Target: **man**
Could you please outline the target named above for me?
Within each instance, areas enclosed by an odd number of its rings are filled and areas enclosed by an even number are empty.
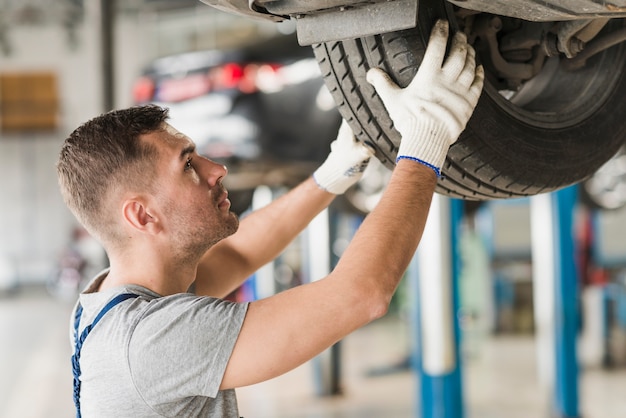
[[[402,136],[397,163],[382,200],[363,223],[336,267],[326,278],[245,305],[221,300],[258,268],[275,257],[332,199],[357,181],[372,152],[354,140],[350,129],[344,123],[326,161],[310,178],[275,202],[239,221],[229,210],[228,196],[221,183],[227,169],[198,155],[191,140],[166,123],[166,110],[150,106],[107,113],[79,127],[64,144],[58,164],[59,182],[66,202],[83,225],[102,242],[110,258],[110,268],[95,279],[80,297],[72,327],[76,346],[73,361],[75,377],[75,399],[79,416],[92,417],[154,417],[238,417],[234,388],[249,385],[281,375],[308,360],[359,327],[385,314],[390,300],[420,240],[437,179],[448,149],[464,128],[478,100],[484,78],[482,67],[475,67],[474,51],[461,33],[454,36],[449,57],[444,60],[448,31],[446,21],[435,24],[423,62],[412,84],[401,90],[382,70],[371,69],[368,76]],[[186,293],[193,283],[196,294]]]

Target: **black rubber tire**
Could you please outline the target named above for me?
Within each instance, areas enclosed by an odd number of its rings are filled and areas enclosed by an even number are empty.
[[[540,101],[527,108],[520,108],[510,103],[487,81],[478,105],[464,132],[450,150],[437,187],[437,192],[448,196],[473,200],[520,197],[551,191],[579,182],[589,176],[616,152],[626,137],[626,53],[626,49],[621,43],[592,58],[585,69],[556,76]],[[420,0],[418,28],[351,40],[314,45],[313,49],[328,87],[333,95],[341,114],[350,124],[358,139],[374,146],[378,158],[390,168],[394,165],[400,137],[375,91],[364,77],[368,69],[375,67],[383,69],[401,86],[406,86],[416,73],[423,56],[432,25],[438,17],[449,19],[453,32],[457,27],[452,7],[443,0]],[[562,93],[579,84],[585,85],[584,96],[575,97]],[[563,98],[576,104],[573,109],[563,109]]]

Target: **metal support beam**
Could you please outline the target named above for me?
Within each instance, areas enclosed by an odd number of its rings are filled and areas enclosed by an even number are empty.
[[[409,272],[413,281],[417,281],[416,335],[417,342],[414,360],[419,379],[417,416],[421,418],[462,418],[464,414],[460,351],[460,330],[457,312],[459,308],[458,291],[458,283],[460,258],[457,253],[458,232],[463,210],[462,201],[434,195],[426,227],[419,247]]]
[[[303,269],[304,281],[310,282],[322,279],[329,274],[332,267],[330,250],[331,246],[331,229],[336,228],[336,220],[331,221],[328,208],[316,216],[304,232],[303,249]],[[334,345],[320,354],[312,360],[316,392],[317,396],[327,396],[340,394],[340,383],[341,378],[340,357],[341,341]]]
[[[580,323],[578,306],[579,280],[575,256],[574,212],[577,200],[577,188],[573,186],[550,194],[536,196],[531,199],[531,227],[536,328],[537,328],[538,364],[541,380],[553,394],[553,412],[555,417],[564,418],[579,418],[578,383],[577,336]]]
[[[276,284],[274,274],[276,266],[275,260],[270,262],[258,269],[254,275],[254,299],[261,299],[269,297],[277,293]],[[252,211],[258,210],[270,204],[275,198],[273,190],[267,186],[258,186],[254,192],[252,202]]]
[[[103,94],[103,111],[108,111],[113,109],[115,105],[115,96],[114,92],[115,86],[115,54],[114,35],[116,6],[117,0],[100,0],[100,11],[101,33],[100,41],[101,47],[102,88]]]

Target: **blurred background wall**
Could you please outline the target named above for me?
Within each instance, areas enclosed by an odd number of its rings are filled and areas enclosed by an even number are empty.
[[[141,73],[142,67],[152,59],[169,54],[224,46],[278,30],[277,25],[234,18],[193,0],[134,0],[130,1],[98,0],[28,0],[22,1],[0,0],[0,289],[20,284],[43,282],[54,268],[60,253],[70,240],[75,221],[63,203],[58,190],[54,165],[62,143],[66,136],[81,123],[107,110],[132,105],[132,85]]]

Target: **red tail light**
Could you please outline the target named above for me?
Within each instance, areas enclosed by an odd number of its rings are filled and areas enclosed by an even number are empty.
[[[244,69],[241,65],[234,63],[229,63],[217,68],[213,75],[212,80],[214,83],[213,90],[222,89],[236,88],[244,77]]]
[[[155,84],[150,78],[146,77],[140,77],[135,83],[133,87],[132,93],[133,97],[135,103],[145,103],[151,101],[153,98],[155,90]]]
[[[160,83],[157,91],[157,95],[161,101],[170,102],[177,102],[190,99],[201,96],[207,93],[211,90],[211,85],[210,81],[205,74],[199,73],[195,74],[190,74],[180,79],[172,78],[164,80]]]
[[[276,64],[258,63],[241,64],[235,63],[227,63],[220,66],[211,68],[208,72],[201,72],[188,74],[180,78],[166,78],[155,83],[153,79],[146,77],[139,78],[133,87],[133,98],[135,103],[144,103],[152,101],[169,102],[178,102],[201,96],[211,92],[223,90],[237,89],[243,93],[250,94],[259,90],[268,91],[275,90],[283,85],[278,70],[282,67]]]
[[[271,79],[277,79],[277,71],[280,67],[279,65],[250,63],[245,65],[241,65],[236,63],[229,63],[213,69],[209,72],[209,78],[211,81],[211,90],[215,91],[225,89],[237,88],[244,93],[252,93],[260,89],[265,85],[272,82]]]

